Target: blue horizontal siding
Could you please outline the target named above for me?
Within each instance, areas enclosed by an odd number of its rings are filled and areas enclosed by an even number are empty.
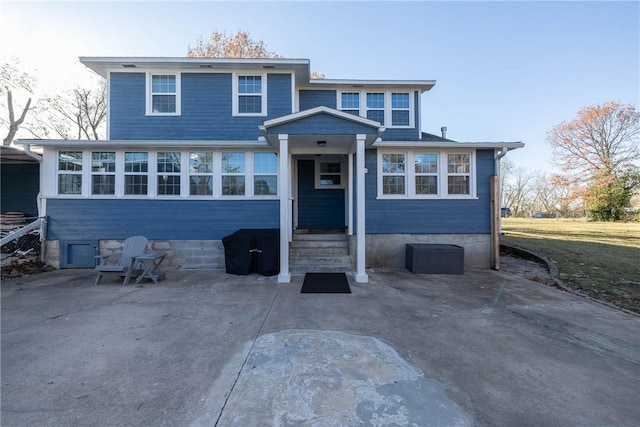
[[[354,122],[325,113],[320,113],[309,117],[269,128],[269,134],[289,134],[293,135],[308,134],[328,135],[329,134],[368,134],[377,133],[377,128]]]
[[[301,111],[321,106],[324,106],[335,109],[337,108],[337,96],[335,90],[301,90],[299,93],[299,107]]]
[[[490,177],[494,172],[493,150],[478,150],[476,155],[477,187],[477,199],[449,199],[377,200],[377,169],[376,164],[377,158],[375,150],[366,150],[366,163],[368,170],[365,183],[366,201],[366,232],[373,234],[406,233],[446,234],[453,233],[480,234],[490,233]]]
[[[181,116],[145,116],[146,98],[145,73],[111,73],[110,82],[110,139],[137,140],[141,139],[162,140],[249,140],[257,139],[261,134],[259,128],[264,120],[292,113],[292,99],[291,76],[287,74],[268,74],[267,79],[267,117],[232,117],[232,75],[225,73],[182,73],[181,78]]]
[[[47,240],[89,240],[124,239],[133,235],[143,235],[150,239],[177,240],[218,240],[240,228],[279,228],[279,200],[232,201],[180,200],[111,200],[49,199],[47,203],[48,226]]]

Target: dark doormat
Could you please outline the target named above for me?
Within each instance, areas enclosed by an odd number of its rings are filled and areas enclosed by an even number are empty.
[[[301,293],[351,293],[347,278],[345,273],[306,273],[302,288],[301,289]]]

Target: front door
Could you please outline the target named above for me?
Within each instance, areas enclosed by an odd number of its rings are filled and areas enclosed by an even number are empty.
[[[314,229],[318,230],[329,229],[344,229],[346,225],[345,203],[346,173],[346,159],[339,157],[327,157],[323,156],[313,159],[298,159],[297,164],[298,187],[297,196],[298,229]]]

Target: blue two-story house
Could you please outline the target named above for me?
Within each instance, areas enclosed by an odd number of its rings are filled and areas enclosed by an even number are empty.
[[[519,142],[457,142],[421,131],[422,96],[436,84],[434,80],[311,80],[309,59],[264,59],[81,57],[80,61],[108,81],[107,140],[98,141],[52,140],[22,140],[17,143],[42,148],[40,203],[40,216],[47,216],[47,251],[50,262],[64,268],[78,265],[73,256],[88,251],[108,252],[129,236],[141,234],[152,240],[152,249],[168,252],[168,265],[178,268],[221,268],[224,264],[221,238],[243,228],[279,228],[279,281],[288,282],[291,276],[292,243],[298,235],[330,230],[342,234],[348,245],[348,266],[357,281],[366,283],[368,267],[404,267],[405,243],[449,243],[465,247],[465,267],[490,267],[498,197],[492,197],[492,176],[498,174],[498,160],[510,150],[524,146]]]

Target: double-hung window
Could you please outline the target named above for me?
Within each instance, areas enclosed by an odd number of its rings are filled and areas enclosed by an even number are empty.
[[[367,110],[366,115],[367,118],[384,124],[385,112],[385,93],[366,93],[366,106]]]
[[[373,92],[342,92],[338,91],[338,109],[345,112],[367,118],[378,122],[389,128],[409,128],[414,126],[414,103],[412,97],[412,92],[395,92],[391,90],[380,90]]]
[[[378,155],[378,197],[391,199],[398,198],[434,199],[439,198],[465,199],[477,197],[475,174],[475,152],[436,150],[412,149],[405,151],[381,151]]]
[[[115,194],[115,177],[116,167],[115,152],[92,152],[91,185],[91,194],[96,195],[111,195]]]
[[[148,89],[147,114],[152,115],[176,115],[180,114],[180,81],[179,74],[149,74]]]
[[[410,126],[410,98],[409,93],[391,93],[391,126]]]
[[[124,195],[148,195],[148,152],[124,152],[124,158],[125,162],[124,167]]]
[[[449,195],[470,195],[470,154],[465,153],[463,154],[447,154],[447,191]]]
[[[360,115],[360,92],[342,92],[340,99],[340,109],[345,112],[355,115]]]
[[[211,196],[213,193],[213,152],[191,152],[189,155],[189,181],[190,195],[205,196]]]
[[[157,152],[157,195],[180,195],[180,183],[181,161],[181,152]]]
[[[259,196],[267,195],[272,196],[277,195],[277,157],[276,153],[262,153],[258,152],[253,154],[254,189],[254,195]]]
[[[58,154],[58,194],[82,194],[82,169],[83,155],[82,151],[60,151]]]
[[[266,92],[266,75],[234,75],[233,108],[234,115],[257,116],[265,116],[267,113]]]
[[[387,195],[405,195],[406,169],[406,154],[402,153],[388,153],[382,155],[382,194]]]
[[[438,153],[416,153],[414,158],[415,178],[415,191],[416,195],[438,195]]]
[[[222,152],[222,169],[221,174],[222,196],[245,196],[245,152]]]

